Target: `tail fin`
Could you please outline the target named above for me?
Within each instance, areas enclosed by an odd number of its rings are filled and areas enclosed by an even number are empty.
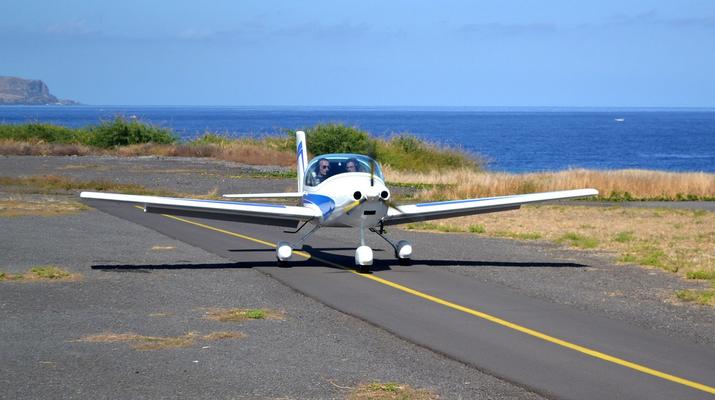
[[[303,192],[304,188],[305,171],[307,166],[307,147],[305,133],[302,131],[296,131],[297,161],[297,174],[298,192]]]

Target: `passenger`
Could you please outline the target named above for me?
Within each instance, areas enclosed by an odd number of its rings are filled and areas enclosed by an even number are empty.
[[[346,163],[346,172],[359,172],[359,166],[358,161],[354,158],[350,158]]]

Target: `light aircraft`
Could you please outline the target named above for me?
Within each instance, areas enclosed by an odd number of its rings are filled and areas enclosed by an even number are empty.
[[[286,199],[296,199],[299,205],[176,198],[92,192],[81,192],[81,198],[141,204],[146,212],[297,228],[294,234],[310,223],[313,227],[296,242],[281,241],[276,248],[276,259],[282,263],[290,259],[294,250],[301,249],[308,238],[321,227],[348,227],[359,228],[360,245],[355,252],[355,263],[361,272],[368,272],[373,262],[373,250],[365,244],[366,230],[377,234],[390,244],[399,260],[408,263],[413,251],[411,243],[405,240],[395,241],[386,237],[384,227],[389,225],[519,209],[521,205],[559,199],[570,199],[597,195],[598,191],[594,189],[571,190],[482,198],[419,203],[399,206],[392,204],[390,191],[386,186],[380,166],[373,158],[358,154],[322,154],[308,162],[305,133],[299,130],[296,134],[297,182],[297,192],[284,193],[225,194],[225,198],[252,199],[281,198]]]

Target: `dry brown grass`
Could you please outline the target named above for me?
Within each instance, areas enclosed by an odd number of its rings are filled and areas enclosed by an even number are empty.
[[[715,174],[707,173],[677,173],[641,170],[619,170],[607,171],[576,169],[557,172],[518,174],[479,172],[464,169],[441,172],[417,173],[398,171],[385,167],[385,174],[388,181],[406,184],[411,183],[417,186],[432,185],[417,194],[420,199],[453,199],[470,198],[582,188],[597,188],[603,198],[638,199],[686,199],[689,195],[691,199],[715,199]]]
[[[46,265],[33,267],[25,273],[19,274],[13,274],[0,271],[0,281],[15,281],[22,282],[45,281],[77,281],[82,279],[82,275],[80,274],[71,273],[58,266],[52,265]]]
[[[119,147],[112,151],[119,156],[143,156],[148,155],[172,157],[203,157],[235,162],[252,165],[272,165],[289,166],[294,164],[292,153],[273,149],[258,145],[239,141],[233,141],[226,144],[174,144],[166,145],[149,143]]]
[[[351,400],[432,400],[439,399],[439,396],[431,391],[424,389],[415,389],[405,384],[391,383],[381,383],[375,382],[373,383],[361,384],[350,392],[347,398]]]
[[[87,146],[76,144],[35,143],[29,142],[23,142],[11,140],[0,140],[0,155],[21,155],[42,156],[55,155],[59,156],[76,155],[82,156],[85,155],[103,153],[100,151]]]
[[[139,350],[154,350],[191,347],[195,344],[197,340],[210,341],[230,339],[240,339],[245,337],[246,335],[240,332],[230,331],[220,331],[202,335],[195,332],[189,332],[183,335],[174,337],[157,337],[140,335],[133,333],[115,333],[107,332],[95,335],[91,335],[84,337],[79,340],[83,342],[100,343],[130,342],[132,348]]]
[[[205,194],[188,194],[159,189],[149,189],[141,185],[97,180],[79,180],[62,176],[48,175],[36,176],[14,177],[0,176],[0,186],[12,187],[13,192],[20,193],[47,194],[65,194],[68,192],[74,192],[82,190],[89,190],[115,192],[142,195],[149,195],[175,197],[187,197],[213,199],[220,199],[217,187]]]
[[[487,236],[520,239],[543,239],[577,248],[603,250],[615,255],[619,261],[664,269],[688,278],[707,277],[715,273],[715,212],[695,210],[572,206],[544,206],[524,206],[521,210],[456,218],[428,223],[408,225],[408,229],[424,229],[448,232],[474,232]]]
[[[123,146],[112,149],[104,149],[75,144],[58,144],[35,142],[22,142],[11,140],[0,140],[0,155],[64,156],[69,155],[111,155],[127,157],[134,156],[194,157],[212,158],[252,165],[268,165],[295,166],[294,154],[288,151],[284,151],[263,145],[258,142],[237,140],[222,144],[159,144],[151,143]]]
[[[87,206],[75,201],[48,196],[44,196],[41,198],[30,198],[19,196],[11,196],[7,198],[0,198],[0,217],[40,216],[47,217],[75,214],[90,209]]]
[[[253,319],[280,320],[285,319],[285,313],[282,311],[266,309],[250,309],[235,308],[231,309],[211,309],[205,312],[205,318],[207,319],[224,322],[240,322]]]

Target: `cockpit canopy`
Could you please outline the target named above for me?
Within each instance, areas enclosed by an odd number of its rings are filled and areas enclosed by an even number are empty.
[[[378,163],[371,158],[364,155],[356,154],[323,154],[311,160],[306,169],[305,178],[305,186],[316,186],[331,177],[342,173],[355,172],[370,173],[373,164],[374,166],[374,175],[384,181],[382,172]]]

